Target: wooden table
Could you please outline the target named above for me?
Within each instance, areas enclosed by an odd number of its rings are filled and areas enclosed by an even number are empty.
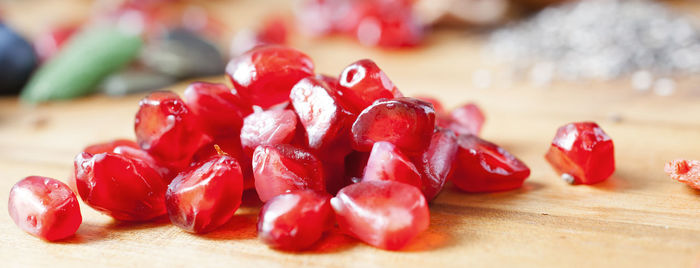
[[[663,172],[664,162],[677,157],[700,159],[700,102],[697,78],[679,79],[679,90],[671,97],[661,97],[633,90],[627,80],[598,83],[556,83],[549,87],[537,87],[525,82],[506,83],[493,70],[489,88],[475,89],[473,75],[478,69],[482,77],[497,66],[480,56],[480,36],[440,30],[430,37],[425,48],[408,51],[383,51],[361,47],[343,38],[316,40],[294,39],[294,45],[315,58],[318,72],[336,74],[348,63],[361,58],[372,58],[379,64],[406,95],[428,94],[440,97],[449,108],[466,101],[477,101],[488,115],[483,137],[502,145],[532,167],[532,174],[521,190],[488,194],[464,194],[449,185],[431,206],[431,227],[402,252],[389,252],[375,249],[337,233],[331,233],[309,252],[293,254],[270,250],[256,239],[257,207],[242,208],[228,225],[210,234],[199,236],[186,233],[164,221],[140,224],[119,223],[81,204],[84,221],[74,238],[58,243],[46,243],[24,233],[13,224],[6,212],[0,214],[0,267],[47,266],[57,267],[92,266],[236,266],[321,267],[391,267],[551,266],[560,267],[686,267],[700,265],[700,193],[670,179]],[[0,206],[5,208],[8,191],[17,180],[29,175],[42,175],[65,180],[72,169],[72,158],[86,145],[115,138],[133,138],[133,118],[140,95],[119,99],[96,96],[74,101],[54,103],[34,108],[21,105],[14,99],[0,99]],[[596,120],[615,141],[617,170],[608,181],[592,186],[570,186],[560,180],[542,158],[557,128],[569,121]],[[252,16],[265,8],[254,1],[239,1],[236,9],[217,9],[222,14],[230,11],[229,19]],[[186,84],[169,88],[181,92]],[[27,22],[26,33],[36,33]],[[206,80],[223,81],[222,76]]]

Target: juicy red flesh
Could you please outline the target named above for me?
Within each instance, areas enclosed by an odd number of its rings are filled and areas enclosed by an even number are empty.
[[[459,147],[456,135],[452,131],[444,129],[437,129],[433,135],[429,146],[420,156],[415,159],[416,166],[421,173],[422,183],[423,186],[422,191],[428,201],[432,200],[439,194],[450,177],[453,174],[455,161]]]
[[[257,41],[262,44],[283,44],[287,43],[287,24],[285,20],[281,17],[277,16],[272,16],[265,19],[261,27],[258,31],[256,37]]]
[[[680,182],[684,183],[690,187],[700,190],[700,161],[694,160],[688,160],[678,159],[669,162],[665,165],[664,170],[671,178]]]
[[[302,190],[276,196],[268,201],[261,210],[257,226],[259,239],[271,247],[283,250],[294,251],[303,250],[308,248],[317,242],[333,223],[333,211],[330,205],[331,196],[324,192],[319,192],[311,190]]]
[[[243,181],[244,189],[249,189],[254,187],[254,183],[251,160],[249,156],[244,153],[238,137],[228,137],[224,138],[220,138],[216,139],[212,142],[201,147],[194,156],[191,162],[194,163],[199,163],[207,160],[212,157],[219,155],[219,152],[214,148],[219,145],[219,149],[223,152],[236,159],[240,166],[244,179]]]
[[[243,176],[240,166],[234,158],[224,155],[218,155],[212,157],[208,160],[181,173],[172,181],[168,187],[165,197],[166,206],[171,222],[175,225],[189,232],[198,233],[208,232],[217,228],[229,221],[241,204],[243,189]]]
[[[457,108],[452,111],[448,120],[447,127],[458,134],[464,135],[469,134],[477,135],[478,136],[485,121],[485,117],[483,113],[479,107],[472,103],[467,104]]]
[[[373,147],[364,170],[363,181],[381,180],[396,181],[412,185],[420,189],[423,187],[421,179],[421,174],[407,156],[402,153],[396,146],[388,142],[376,142]]]
[[[197,116],[199,121],[210,136],[215,137],[223,137],[238,136],[243,122],[243,118],[253,112],[251,106],[235,89],[231,89],[222,84],[215,84],[203,82],[196,82],[191,84],[184,92],[184,99],[187,105],[193,113]]]
[[[545,157],[557,173],[568,180],[573,183],[588,184],[594,184],[605,180],[611,176],[615,169],[614,150],[613,140],[595,123],[591,122],[579,122],[565,125],[559,128]],[[574,181],[570,181],[572,177]]]
[[[457,154],[454,176],[452,177],[452,181],[457,188],[467,192],[489,192],[510,190],[520,188],[525,180],[530,174],[530,170],[524,163],[502,148],[490,142],[483,140],[476,136],[472,135],[460,135],[458,139],[459,148]]]
[[[331,204],[336,214],[336,219],[341,230],[366,243],[379,248],[390,250],[397,250],[403,248],[417,236],[429,228],[429,209],[425,198],[419,189],[410,185],[393,181],[364,181],[348,186],[340,190],[336,196],[331,200]]]
[[[173,172],[168,168],[166,164],[161,163],[139,147],[134,141],[122,139],[118,139],[112,141],[90,145],[83,150],[85,152],[93,155],[101,153],[112,153],[143,161],[157,171],[167,182],[174,177]],[[69,183],[74,183],[74,178],[70,178]]]
[[[118,220],[133,221],[143,221],[152,219],[166,213],[164,200],[167,183],[157,171],[147,163],[139,159],[113,153],[102,153],[93,155],[84,152],[75,157],[75,173],[76,185],[79,195],[87,205]]]
[[[380,141],[386,141],[395,145],[405,153],[410,155],[414,155],[420,153],[428,147],[435,125],[435,112],[430,104],[420,100],[411,98],[399,98],[391,100],[382,100],[376,102],[362,111],[352,126],[353,148],[359,151],[370,151],[374,143]]]
[[[311,153],[303,149],[287,144],[279,144],[275,145],[262,145],[256,148],[252,158],[256,190],[261,201],[265,202],[278,195],[291,191],[309,189],[320,191],[325,191],[326,183],[324,175],[323,164]]]
[[[240,138],[243,149],[246,155],[250,157],[257,146],[262,145],[287,144],[291,142],[295,137],[297,125],[297,117],[293,110],[269,110],[268,111],[258,112],[251,114],[245,118],[241,131]]]
[[[347,102],[353,107],[354,111],[361,111],[379,99],[383,98],[388,99],[398,98],[403,96],[399,90],[382,70],[372,61],[368,59],[364,59],[353,63],[344,69],[338,79],[339,88]]]
[[[77,230],[82,222],[82,218],[77,198],[71,189],[65,184],[57,180],[51,178],[35,176],[31,176],[25,178],[14,185],[11,190],[9,195],[8,208],[10,216],[17,226],[24,231],[42,239],[49,241],[53,241],[63,239],[72,236]]]
[[[306,55],[294,49],[282,46],[271,45],[257,47],[235,58],[228,63],[226,70],[229,78],[236,89],[250,100],[252,104],[266,108],[285,101],[288,97],[291,89],[298,81],[305,77],[313,75],[314,69],[314,65],[311,59]]]

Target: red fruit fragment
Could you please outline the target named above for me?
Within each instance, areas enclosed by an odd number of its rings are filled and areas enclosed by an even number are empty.
[[[234,87],[243,95],[248,97],[253,105],[257,105],[266,108],[285,101],[288,97],[291,89],[298,81],[305,77],[312,75],[314,71],[314,65],[311,58],[299,51],[288,47],[276,45],[268,45],[264,46],[259,46],[235,58],[228,63],[226,70],[228,76]]]
[[[341,230],[372,246],[389,250],[396,250],[401,249],[417,236],[429,228],[429,211],[427,203],[423,195],[417,187],[394,181],[363,181],[348,186],[340,190],[336,196],[331,199],[331,204],[336,214],[336,218]]]
[[[502,148],[492,143],[473,135],[460,135],[458,139],[459,148],[457,154],[454,176],[451,181],[460,189],[467,192],[488,192],[512,190],[521,187],[524,181],[530,174],[530,170],[524,163]]]
[[[665,165],[664,170],[671,178],[680,182],[684,183],[692,188],[700,190],[700,161],[694,160],[690,160],[678,159],[669,162]]]
[[[283,250],[296,251],[305,249],[317,242],[333,223],[333,213],[330,203],[331,196],[327,193],[310,190],[302,190],[276,196],[268,201],[261,210],[257,226],[258,232],[258,238],[271,247]]]
[[[197,115],[199,121],[210,136],[217,137],[221,137],[238,136],[243,122],[243,118],[254,111],[248,101],[242,98],[235,89],[229,89],[226,85],[201,82],[196,82],[189,85],[184,94],[184,99],[187,105],[194,114]]]
[[[376,142],[373,147],[366,166],[364,170],[363,181],[382,180],[396,181],[412,185],[420,189],[422,188],[421,174],[416,168],[414,164],[395,146],[388,142]]]
[[[386,141],[395,145],[405,153],[412,155],[417,154],[425,150],[428,146],[434,129],[435,121],[435,113],[432,107],[429,103],[413,98],[399,98],[391,100],[382,100],[376,102],[362,111],[352,126],[353,144],[353,148],[359,151],[370,151],[374,143],[380,141]]]
[[[258,30],[256,38],[259,43],[264,44],[285,44],[287,41],[287,24],[283,17],[279,16],[270,16],[263,22],[262,27]]]
[[[615,170],[614,147],[612,139],[594,122],[578,122],[568,124],[559,128],[545,157],[558,174],[566,181],[570,183],[593,184],[603,181],[610,177]]]
[[[437,99],[433,97],[427,96],[417,96],[415,98],[426,102],[432,104],[436,114],[438,117],[447,115],[447,113],[442,103]]]
[[[485,120],[485,116],[479,107],[472,103],[470,103],[459,107],[453,110],[450,115],[449,122],[447,127],[458,134],[464,135],[468,134],[479,135],[480,132]]]
[[[84,152],[76,156],[74,165],[76,185],[80,196],[87,205],[118,220],[133,221],[144,221],[160,216],[166,213],[164,198],[167,184],[160,174],[147,163],[139,159],[113,153],[102,153],[93,155]]]
[[[210,138],[205,135],[198,122],[197,118],[177,95],[172,92],[153,92],[140,101],[140,108],[135,117],[135,130],[137,142],[141,148],[159,160],[167,163],[188,162],[192,156],[200,146],[208,142]]]
[[[445,183],[453,173],[456,158],[459,147],[456,136],[452,131],[445,129],[437,129],[433,135],[429,147],[415,160],[416,166],[421,173],[423,187],[422,191],[428,201],[432,201],[442,190]]]
[[[72,236],[77,230],[82,222],[82,218],[77,198],[70,188],[65,184],[57,180],[51,178],[35,176],[31,176],[23,179],[15,184],[12,188],[9,195],[8,208],[10,216],[17,226],[24,231],[39,238],[49,241],[53,241],[63,239]]]
[[[320,191],[325,191],[326,185],[322,163],[311,153],[303,149],[287,144],[278,144],[276,145],[262,145],[256,148],[252,158],[256,190],[261,201],[265,202],[278,195],[296,190],[310,189]]]
[[[291,142],[295,136],[297,124],[297,117],[293,110],[269,110],[268,111],[258,112],[251,114],[245,118],[241,131],[240,138],[242,146],[246,155],[250,157],[257,146],[262,145],[287,144]]]
[[[339,88],[346,100],[356,111],[360,111],[371,105],[376,100],[384,98],[389,99],[398,98],[403,96],[399,90],[382,70],[371,60],[367,59],[363,59],[353,63],[345,68],[338,79],[339,83]]]
[[[393,48],[400,47],[409,47],[418,45],[422,41],[424,34],[424,29],[416,16],[412,14],[410,6],[400,5],[394,5],[391,9],[384,7],[381,11],[376,7],[372,7],[364,10],[362,17],[358,23],[355,32],[355,36],[360,43],[367,46],[377,46]]]
[[[179,174],[169,185],[165,197],[167,209],[171,222],[185,231],[196,233],[204,233],[216,229],[230,220],[241,203],[243,190],[243,174],[237,161],[232,157],[225,155],[217,155]]]

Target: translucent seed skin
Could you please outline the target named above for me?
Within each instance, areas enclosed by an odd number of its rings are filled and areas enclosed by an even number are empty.
[[[326,180],[324,172],[324,167],[321,161],[309,151],[298,147],[286,144],[279,144],[277,145],[268,145],[256,147],[253,157],[253,166],[255,181],[255,187],[259,197],[263,202],[267,201],[278,195],[297,190],[311,189],[318,191],[326,191]]]
[[[615,170],[614,146],[612,139],[594,122],[575,122],[563,126],[558,129],[545,158],[559,175],[573,177],[573,184],[593,184],[601,182],[609,178]]]

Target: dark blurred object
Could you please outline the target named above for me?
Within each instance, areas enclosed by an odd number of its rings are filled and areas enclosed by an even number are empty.
[[[176,79],[167,75],[146,70],[127,70],[109,76],[100,86],[100,91],[108,95],[115,96],[123,96],[128,94],[139,93],[160,89],[176,82]]]
[[[30,75],[37,65],[37,58],[33,48],[28,42],[15,32],[4,24],[0,23],[0,94],[15,94],[19,92],[28,80]]]
[[[223,74],[225,67],[224,57],[215,45],[205,40],[196,34],[184,29],[175,29],[167,32],[158,40],[152,42],[141,55],[143,63],[151,69],[170,76],[178,78],[188,78],[202,76],[210,76]]]
[[[230,56],[234,57],[243,53],[259,45],[272,44],[286,44],[287,42],[288,28],[285,20],[282,16],[276,15],[271,15],[264,21],[260,28],[256,30],[248,28],[238,31],[231,42],[230,51]]]
[[[54,56],[63,46],[70,37],[79,30],[79,25],[66,25],[48,29],[47,31],[35,38],[34,43],[34,47],[40,61],[44,62]]]

